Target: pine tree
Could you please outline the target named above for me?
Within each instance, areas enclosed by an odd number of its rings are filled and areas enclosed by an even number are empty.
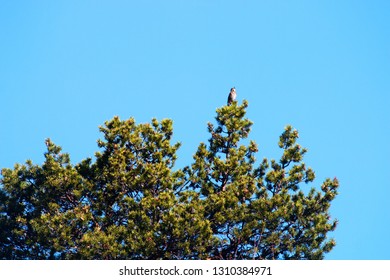
[[[70,162],[69,154],[61,154],[61,148],[55,145],[48,138],[46,142],[47,150],[45,154],[45,161],[41,166],[35,165],[29,160],[23,165],[16,164],[14,169],[2,169],[0,208],[0,227],[2,231],[0,238],[0,258],[5,259],[55,259],[61,255],[73,252],[76,241],[81,235],[86,222],[83,222],[84,212],[83,206],[79,202],[81,198],[80,193],[83,187],[80,183],[81,178]]]
[[[200,258],[204,251],[203,247],[209,243],[212,236],[207,222],[198,218],[196,214],[201,211],[193,193],[180,191],[183,184],[184,176],[182,170],[172,171],[176,158],[176,152],[180,144],[171,145],[170,141],[172,134],[172,121],[166,119],[159,122],[153,119],[151,124],[144,124],[136,125],[133,118],[122,122],[116,117],[101,128],[105,139],[98,142],[99,147],[103,149],[102,153],[96,153],[96,161],[93,165],[89,158],[76,167],[79,172],[88,182],[88,188],[85,196],[91,217],[92,224],[90,229],[81,239],[81,244],[77,257],[91,259],[95,258],[118,259],[169,259]]]
[[[308,151],[296,143],[298,132],[288,125],[280,137],[279,147],[283,149],[283,155],[279,161],[264,159],[258,167],[254,167],[255,157],[258,147],[254,141],[250,141],[248,145],[239,145],[240,141],[248,137],[252,123],[244,117],[248,104],[245,100],[241,106],[234,102],[217,110],[217,126],[208,123],[208,130],[211,135],[208,146],[201,142],[194,157],[194,162],[188,170],[191,188],[199,192],[206,209],[205,218],[210,221],[214,236],[218,238],[218,243],[210,252],[210,258],[217,259],[322,259],[325,253],[329,252],[336,243],[333,239],[327,240],[326,233],[335,229],[337,221],[330,221],[329,208],[331,202],[337,194],[338,181],[327,179],[321,187],[321,191],[316,191],[313,187],[306,195],[301,188],[302,183],[312,182],[315,177],[314,171],[302,162],[303,156]]]
[[[0,236],[0,258],[5,259],[181,259],[202,258],[205,254],[205,247],[210,246],[212,238],[209,222],[200,218],[204,210],[198,200],[199,195],[192,191],[183,191],[184,172],[180,170],[172,171],[180,143],[170,144],[172,133],[172,120],[157,121],[153,119],[151,124],[136,125],[134,119],[123,121],[116,117],[100,128],[104,135],[104,140],[99,140],[98,144],[102,151],[96,153],[96,161],[88,158],[75,166],[70,164],[70,157],[48,139],[46,145],[45,161],[42,166],[34,165],[29,161],[24,165],[16,165],[14,169],[2,169],[0,200],[0,226],[3,230]]]
[[[282,155],[279,161],[265,159],[256,164],[257,143],[247,140],[252,124],[245,116],[248,105],[246,100],[240,105],[234,101],[229,105],[217,109],[216,126],[208,123],[208,130],[211,135],[208,144],[201,143],[194,156],[194,161],[190,166],[175,170],[176,153],[181,143],[171,144],[173,129],[171,120],[165,119],[159,122],[155,119],[145,124],[137,124],[133,118],[122,121],[117,116],[99,128],[104,137],[98,141],[99,150],[93,159],[88,158],[75,165],[71,163],[70,156],[50,140],[46,140],[45,160],[42,165],[34,164],[29,160],[24,164],[16,164],[13,169],[3,168],[0,180],[0,259],[320,259],[335,246],[335,240],[327,238],[327,233],[335,229],[337,222],[331,220],[329,210],[332,200],[337,196],[338,180],[326,179],[319,190],[305,188],[305,184],[313,182],[315,177],[314,171],[303,163],[303,156],[308,151],[297,144],[298,132],[290,126],[286,127],[279,140]]]

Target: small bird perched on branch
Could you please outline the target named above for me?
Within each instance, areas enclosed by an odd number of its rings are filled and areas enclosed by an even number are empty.
[[[235,87],[231,88],[228,98],[228,105],[232,105],[230,104],[235,100],[237,95],[236,92]]]

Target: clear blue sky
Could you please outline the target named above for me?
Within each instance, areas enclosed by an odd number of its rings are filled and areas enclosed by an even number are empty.
[[[245,99],[249,101],[248,116],[254,123],[250,138],[257,142],[260,149],[257,158],[277,158],[281,155],[276,142],[285,125],[290,124],[300,131],[300,144],[310,149],[304,161],[316,171],[317,178],[313,186],[318,187],[326,177],[337,177],[340,182],[340,192],[331,209],[332,216],[340,220],[339,226],[333,234],[338,244],[326,259],[390,259],[390,144],[390,1],[120,1],[0,1],[0,124],[0,167],[11,167],[28,159],[42,164],[45,148],[44,139],[49,137],[71,155],[73,164],[97,152],[98,126],[117,114],[123,119],[133,116],[139,122],[148,122],[152,117],[174,119],[175,141],[182,141],[177,167],[189,164],[199,142],[208,140],[206,123],[214,120],[216,108],[225,104],[230,87],[236,86],[239,102]]]

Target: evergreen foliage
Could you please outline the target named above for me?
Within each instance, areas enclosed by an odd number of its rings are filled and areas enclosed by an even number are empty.
[[[40,165],[27,161],[24,165],[16,164],[13,169],[3,168],[0,182],[0,259],[320,259],[335,246],[335,240],[327,238],[327,233],[335,229],[338,221],[330,219],[329,210],[332,201],[337,195],[338,179],[326,179],[318,190],[314,188],[305,191],[302,187],[315,179],[315,172],[303,163],[303,158],[307,150],[297,144],[298,134],[291,126],[287,126],[279,139],[279,146],[283,152],[279,161],[264,159],[258,164],[254,158],[259,149],[253,140],[244,145],[242,140],[248,137],[252,123],[245,116],[248,103],[244,100],[241,106],[235,100],[229,105],[217,109],[216,125],[208,123],[208,130],[211,135],[207,145],[202,142],[198,147],[192,164],[180,170],[173,169],[180,143],[171,144],[172,120],[166,119],[145,124],[137,124],[133,118],[122,121],[116,116],[99,129],[105,138],[97,141],[100,151],[95,154],[95,159],[88,158],[75,165],[71,164],[69,155],[47,138],[44,164]]]

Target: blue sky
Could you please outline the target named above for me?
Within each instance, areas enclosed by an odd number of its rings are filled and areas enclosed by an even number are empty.
[[[0,1],[0,120],[1,126],[0,149],[0,167],[11,167],[28,159],[41,164],[45,150],[44,139],[49,137],[71,155],[72,162],[76,163],[97,151],[98,126],[118,114],[123,120],[133,115],[137,122],[149,122],[153,117],[174,119],[174,140],[182,142],[177,167],[190,164],[198,144],[208,139],[206,123],[214,120],[216,108],[225,105],[230,87],[236,86],[239,102],[245,99],[249,101],[248,116],[254,123],[250,136],[259,146],[258,160],[279,157],[278,138],[288,123],[300,131],[299,142],[310,150],[304,161],[316,171],[317,178],[312,186],[319,187],[326,177],[337,177],[340,182],[340,192],[331,209],[332,216],[339,220],[339,226],[333,234],[337,242],[335,249],[327,255],[326,259],[390,259],[390,244],[388,240],[390,229],[390,144],[390,5],[390,1],[164,1]]]

